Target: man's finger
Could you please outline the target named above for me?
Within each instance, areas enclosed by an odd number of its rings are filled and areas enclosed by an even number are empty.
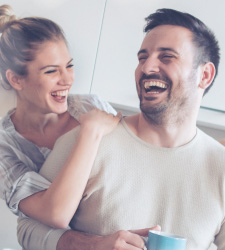
[[[126,243],[136,248],[133,249],[143,249],[145,247],[145,243],[142,238],[142,237],[139,236],[139,235],[132,232],[128,231],[129,235],[128,233],[125,240],[126,242]]]
[[[145,237],[149,236],[148,235],[149,230],[152,230],[161,231],[161,226],[157,225],[157,226],[150,228],[141,229],[135,230],[128,230],[131,232],[139,235]]]

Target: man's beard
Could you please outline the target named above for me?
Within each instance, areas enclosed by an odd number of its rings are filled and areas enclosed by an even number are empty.
[[[156,125],[161,125],[163,124],[166,117],[167,116],[166,113],[168,109],[168,105],[165,103],[161,105],[153,106],[147,105],[143,103],[141,99],[140,100],[140,109],[142,112],[146,120]]]
[[[168,109],[168,101],[170,96],[170,92],[172,84],[172,82],[168,77],[164,76],[161,74],[153,74],[149,76],[143,74],[139,82],[140,90],[139,96],[140,102],[140,109],[142,112],[146,120],[150,121],[152,123],[159,125],[161,125],[165,111]],[[144,90],[143,89],[143,80],[149,80],[152,79],[157,79],[166,82],[168,85],[168,89],[169,93],[167,97],[167,101],[164,103],[160,105],[157,105],[153,106],[146,101],[145,103],[143,100],[142,91],[146,91]],[[149,101],[151,101],[151,99],[153,98],[149,97]]]
[[[187,80],[183,81],[184,82],[179,82],[175,89],[173,89],[173,94],[172,91],[173,82],[167,77],[160,77],[159,75],[157,79],[163,79],[169,86],[167,90],[168,94],[164,102],[153,106],[146,101],[144,103],[142,95],[140,90],[140,97],[139,95],[140,103],[140,108],[146,120],[152,124],[161,126],[167,124],[179,124],[183,122],[183,121],[190,111],[191,105],[193,101],[193,88],[196,77],[196,72],[194,68]],[[155,78],[155,76],[150,77],[142,77],[140,82],[144,79],[148,79]],[[191,87],[185,89],[181,87],[186,85]],[[142,89],[143,85],[139,85]],[[182,95],[179,95],[179,91],[180,93]]]

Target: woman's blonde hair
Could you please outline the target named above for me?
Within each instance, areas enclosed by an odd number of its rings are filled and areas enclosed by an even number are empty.
[[[16,20],[17,18],[13,11],[13,9],[8,5],[2,5],[0,8],[0,32],[1,34],[7,25],[8,24],[12,21]]]
[[[35,56],[38,50],[43,43],[49,41],[57,41],[62,39],[67,44],[65,37],[61,28],[57,24],[50,20],[45,18],[35,17],[29,17],[20,19],[16,17],[12,9],[9,5],[2,5],[0,8],[0,30],[1,34],[0,39],[0,74],[4,82],[9,85],[9,83],[6,77],[6,71],[10,69],[20,76],[26,76],[28,72],[27,71],[27,64],[35,59]]]

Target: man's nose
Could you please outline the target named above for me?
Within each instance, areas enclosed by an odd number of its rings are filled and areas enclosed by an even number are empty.
[[[150,73],[158,72],[160,71],[159,66],[159,62],[156,58],[152,57],[148,57],[150,58],[147,58],[142,66],[142,72],[146,74],[147,75],[152,74]]]

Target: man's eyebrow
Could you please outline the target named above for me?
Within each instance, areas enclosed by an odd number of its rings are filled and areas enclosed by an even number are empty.
[[[138,51],[137,56],[138,56],[143,53],[147,53],[147,50],[145,49],[140,50]]]
[[[45,69],[49,67],[55,67],[56,68],[60,66],[57,65],[47,65],[39,69],[41,70]],[[72,58],[68,61],[67,65],[71,63],[73,60],[73,58]]]
[[[156,50],[160,52],[163,51],[169,51],[175,53],[177,55],[179,55],[179,53],[175,50],[173,48],[165,47],[161,47]],[[143,54],[148,53],[146,49],[143,49],[139,51],[137,55],[140,56],[138,55]]]

